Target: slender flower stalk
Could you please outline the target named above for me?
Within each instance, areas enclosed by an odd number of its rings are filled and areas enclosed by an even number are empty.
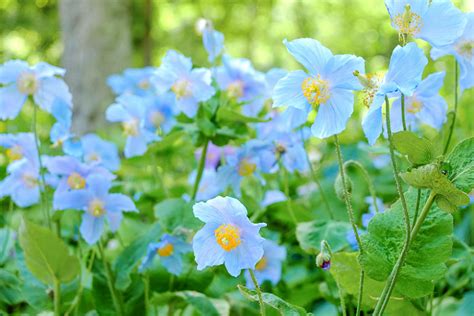
[[[106,259],[105,254],[101,240],[99,240],[97,246],[98,244],[98,249],[105,269],[108,286],[112,297],[114,306],[117,313],[117,315],[122,316],[124,315],[123,305],[114,285],[114,280],[115,280],[111,269],[109,264]]]
[[[247,270],[249,271],[252,281],[254,284],[256,292],[258,297],[260,308],[260,312],[261,316],[265,316],[265,306],[263,301],[262,296],[261,290],[259,286],[254,273],[252,269]]]
[[[458,63],[456,59],[455,62],[455,81],[454,86],[455,84],[454,95],[454,105],[453,118],[452,122],[450,126],[448,137],[443,153],[445,155],[447,152],[450,144],[456,121],[457,116],[458,100]]]
[[[297,220],[294,212],[293,205],[290,194],[289,189],[289,175],[288,171],[284,168],[280,168],[284,170],[284,181],[283,179],[284,184],[284,188],[285,194],[287,198],[286,200],[287,202],[287,206],[290,216],[291,217],[294,224],[297,225]]]
[[[196,198],[199,187],[199,184],[201,180],[205,165],[207,152],[208,146],[210,141],[207,139],[205,142],[201,155],[197,173],[193,189],[192,197],[191,199],[193,202]]]
[[[401,97],[401,115],[402,121],[403,131],[406,131],[407,129],[406,123],[405,108],[405,96],[402,92]]]

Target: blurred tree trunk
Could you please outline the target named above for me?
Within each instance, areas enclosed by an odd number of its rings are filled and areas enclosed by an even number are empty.
[[[86,132],[95,130],[104,120],[104,111],[107,105],[112,104],[113,98],[110,88],[106,85],[106,80],[109,75],[120,72],[129,65],[131,58],[131,32],[129,11],[129,0],[61,0],[59,5],[63,45],[64,43],[63,64],[67,71],[66,80],[73,94],[74,110],[73,129],[78,135]]]

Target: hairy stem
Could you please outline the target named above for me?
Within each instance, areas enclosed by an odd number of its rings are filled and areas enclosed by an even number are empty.
[[[115,309],[116,309],[117,315],[121,316],[124,315],[123,305],[115,288],[114,281],[115,280],[111,269],[109,264],[106,259],[101,239],[98,242],[98,247],[100,255],[102,259],[106,275],[108,285],[113,301]]]
[[[260,314],[261,316],[265,316],[265,306],[263,301],[262,296],[261,290],[259,286],[253,271],[252,269],[247,270],[249,271],[252,281],[254,284],[256,292],[258,297],[260,308]]]
[[[201,180],[205,165],[207,152],[209,142],[208,138],[205,142],[201,155],[197,173],[196,178],[194,184],[192,196],[191,200],[194,201],[196,198],[199,187],[199,184]]]
[[[448,137],[443,153],[444,155],[447,153],[451,140],[457,116],[458,100],[458,63],[456,59],[455,61],[455,80],[454,87],[455,85],[454,96],[454,105],[453,118],[452,122],[450,126]]]
[[[401,115],[402,121],[403,131],[406,131],[407,129],[406,122],[405,105],[405,96],[402,92],[401,97]]]

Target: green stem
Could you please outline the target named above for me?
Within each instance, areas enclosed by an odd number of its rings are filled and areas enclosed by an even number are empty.
[[[286,200],[288,210],[294,224],[297,225],[298,222],[297,221],[294,211],[292,201],[290,196],[289,187],[289,174],[287,170],[281,166],[279,167],[284,170],[284,188],[285,194],[287,198],[287,202]]]
[[[61,308],[61,303],[60,294],[61,296],[60,289],[60,283],[59,281],[55,279],[54,282],[54,312],[55,316],[59,316],[61,315],[60,306]]]
[[[6,214],[4,216],[5,220],[5,224],[4,226],[6,229],[6,234],[2,247],[2,252],[0,256],[0,258],[2,258],[7,255],[7,249],[10,237],[10,230],[9,226],[11,215],[12,217],[13,209],[13,202],[11,198],[9,200],[9,207]]]
[[[334,137],[337,156],[342,183],[344,196],[344,202],[345,202],[348,215],[358,246],[360,255],[364,254],[363,253],[363,249],[362,244],[357,228],[354,218],[354,214],[351,203],[350,198],[350,194],[347,188],[346,177],[345,173],[343,160],[342,156],[339,142],[337,134]],[[363,285],[364,271],[361,266],[360,279],[361,281],[359,285],[358,302],[357,310],[360,312],[360,302],[362,301],[363,289]]]
[[[152,314],[150,313],[149,290],[149,276],[146,272],[143,277],[144,289],[144,297],[145,309],[146,315]]]
[[[111,269],[106,259],[101,239],[98,242],[98,247],[100,255],[102,259],[106,275],[108,285],[113,301],[117,314],[121,316],[124,315],[123,307],[120,299],[114,285],[114,277]]]
[[[365,277],[365,273],[362,269],[360,275],[359,289],[359,293],[363,293],[364,281]],[[362,294],[359,294],[358,297],[357,305],[356,316],[359,316],[361,312],[362,300]]]
[[[407,130],[405,112],[405,96],[402,92],[401,97],[401,113],[402,121],[403,131],[405,131]]]
[[[340,298],[341,309],[342,311],[342,315],[345,316],[347,315],[346,308],[347,310],[346,306],[343,292],[341,287],[339,283],[337,281],[336,283],[337,285]]]
[[[207,152],[209,141],[210,140],[206,139],[205,144],[201,153],[201,156],[196,177],[193,189],[192,197],[191,199],[193,202],[196,198],[197,192],[198,192],[199,184],[201,180],[205,165]]]
[[[50,230],[52,228],[51,223],[48,205],[48,200],[46,196],[46,184],[41,155],[41,150],[39,142],[39,136],[37,130],[37,105],[33,103],[33,126],[32,128],[34,136],[35,144],[39,166],[40,180],[40,194],[42,203],[42,207],[43,211],[47,224]]]
[[[444,156],[447,153],[451,140],[454,129],[455,124],[457,115],[458,101],[458,63],[456,59],[455,61],[455,82],[454,101],[454,105],[453,118],[452,122],[450,126],[448,137],[443,153]]]
[[[379,212],[376,196],[376,193],[375,188],[369,174],[363,165],[357,161],[353,160],[349,160],[343,164],[345,165],[343,166],[348,166],[352,165],[360,170],[368,186],[368,189],[373,201],[374,206],[377,213]]]
[[[415,224],[417,219],[420,205],[421,199],[421,189],[418,189],[417,192],[416,204],[414,216],[413,222],[413,226]]]
[[[252,269],[247,270],[249,271],[252,281],[254,284],[256,292],[258,297],[260,308],[260,314],[261,316],[265,316],[265,306],[263,301],[262,296],[261,290],[259,286],[253,271]]]

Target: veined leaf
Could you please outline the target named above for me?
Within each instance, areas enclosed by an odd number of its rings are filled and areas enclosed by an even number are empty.
[[[434,147],[432,143],[427,139],[418,137],[415,133],[407,131],[401,131],[393,135],[393,143],[397,151],[407,156],[408,160],[415,165],[421,165],[426,164],[431,162],[435,159],[436,155]]]
[[[168,292],[156,294],[152,297],[151,303],[155,305],[166,305],[172,302],[176,305],[184,307],[188,304],[193,306],[196,311],[201,315],[206,316],[218,316],[222,315],[218,311],[216,302],[203,294],[199,292],[193,291],[182,291],[178,292]]]
[[[446,160],[451,167],[451,171],[449,175],[449,179],[460,189],[465,192],[470,192],[474,187],[474,136],[459,143],[451,152],[448,156]]]
[[[320,251],[320,242],[324,239],[328,242],[333,252],[335,252],[349,246],[346,237],[347,233],[352,229],[350,224],[346,222],[342,222],[321,220],[307,222],[298,224],[296,231],[296,237],[302,249],[307,252],[313,254]]]

